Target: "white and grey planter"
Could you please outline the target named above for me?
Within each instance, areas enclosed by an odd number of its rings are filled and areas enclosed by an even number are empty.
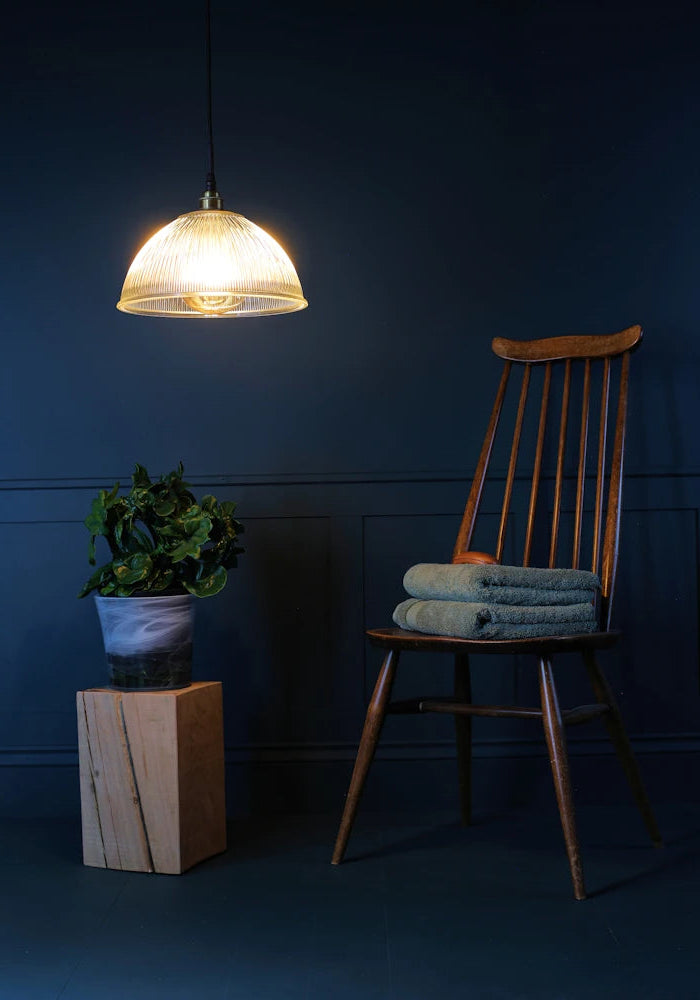
[[[194,596],[190,594],[178,595],[138,597],[116,597],[96,595],[95,599],[101,627],[112,687],[121,690],[156,690],[184,688],[191,684],[194,617]]]

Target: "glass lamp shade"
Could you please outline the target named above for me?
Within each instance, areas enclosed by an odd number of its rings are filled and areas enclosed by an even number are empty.
[[[205,208],[181,215],[153,235],[137,253],[127,273],[117,307],[121,311],[143,315],[175,317],[202,317],[206,318],[256,316],[297,311],[308,306],[292,261],[277,242],[262,229],[242,216],[226,210]]]

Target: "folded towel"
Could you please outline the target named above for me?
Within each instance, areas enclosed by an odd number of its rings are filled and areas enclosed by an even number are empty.
[[[480,602],[517,605],[573,605],[593,602],[600,587],[600,580],[595,574],[582,570],[504,566],[497,564],[444,564],[424,563],[415,565],[406,572],[403,582],[406,590],[412,597],[429,600],[453,600],[471,603]]]
[[[412,598],[399,604],[393,614],[393,621],[402,628],[424,633],[475,639],[512,639],[593,632],[598,630],[594,607],[589,603],[557,607],[547,606],[514,606],[440,600],[420,600]]]

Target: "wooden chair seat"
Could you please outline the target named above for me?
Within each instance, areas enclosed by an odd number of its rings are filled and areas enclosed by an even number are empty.
[[[334,864],[342,862],[362,792],[387,713],[445,713],[454,715],[462,821],[471,821],[471,717],[536,719],[543,725],[576,900],[586,896],[576,829],[564,727],[597,720],[604,722],[654,845],[662,842],[611,687],[600,668],[596,654],[616,644],[621,633],[611,628],[612,601],[617,568],[630,353],[641,343],[641,327],[635,326],[616,334],[590,337],[564,337],[525,341],[495,338],[491,348],[505,363],[452,556],[452,563],[503,563],[506,550],[506,535],[512,528],[510,510],[528,413],[534,414],[528,508],[520,566],[535,565],[579,569],[584,545],[591,543],[590,570],[600,576],[600,632],[521,639],[467,639],[410,631],[397,627],[368,629],[369,643],[385,652],[366,718],[332,859]],[[469,656],[479,654],[530,654],[538,667],[540,706],[483,705],[472,700]],[[497,476],[504,484],[498,532],[490,554],[471,547],[503,415],[510,376],[518,368],[523,374],[515,408],[505,476]],[[450,696],[423,696],[391,702],[391,692],[401,655],[425,652],[444,652],[454,656],[454,686]],[[562,710],[554,681],[553,658],[560,653],[580,653],[596,702]],[[562,556],[566,478],[574,483],[571,530]],[[588,443],[593,403],[597,403],[597,447],[592,470]],[[549,446],[554,491],[543,500],[542,484]],[[538,377],[542,387],[537,409],[528,406],[529,390]],[[617,403],[612,444],[608,434],[609,409],[616,385]],[[578,425],[571,434],[572,399],[580,408]],[[585,504],[586,490],[593,480],[592,505]]]
[[[586,649],[607,649],[615,644],[622,632],[613,630],[608,631],[534,638],[501,640],[493,639],[467,639],[434,635],[393,627],[368,629],[365,633],[373,647],[392,648],[399,650],[418,650],[460,653],[510,654],[574,652]]]

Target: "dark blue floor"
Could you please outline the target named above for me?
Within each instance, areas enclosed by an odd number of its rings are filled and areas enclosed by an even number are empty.
[[[0,825],[1,904],[0,997],[4,1000],[320,1000],[424,1000],[443,997],[485,1000],[598,1000],[609,997],[648,1000],[697,1000],[700,994],[700,805],[678,803],[657,810],[667,847],[654,851],[633,808],[585,806],[578,814],[589,900],[574,902],[556,813],[533,810],[481,816],[469,830],[460,829],[452,816],[361,816],[344,865],[336,869],[329,864],[337,817],[284,818],[232,825],[228,852],[176,877],[87,869],[81,862],[79,822],[3,821]]]

